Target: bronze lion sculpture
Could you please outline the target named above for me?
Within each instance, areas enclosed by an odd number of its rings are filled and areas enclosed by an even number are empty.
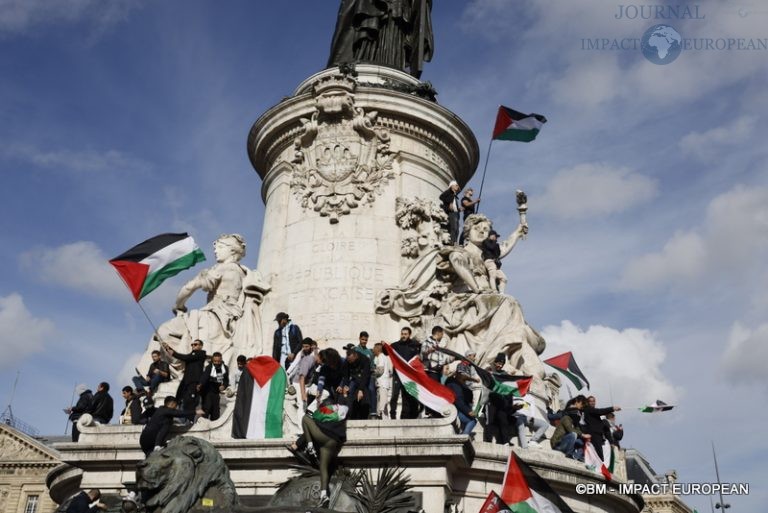
[[[186,436],[173,438],[164,449],[155,452],[137,465],[136,476],[137,485],[144,498],[144,505],[148,511],[162,511],[162,513],[187,513],[205,493],[214,491],[223,503],[216,506],[231,507],[238,503],[235,487],[230,478],[228,469],[222,458],[214,446],[205,440]]]

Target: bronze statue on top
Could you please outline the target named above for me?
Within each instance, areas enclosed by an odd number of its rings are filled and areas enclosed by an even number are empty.
[[[352,63],[365,63],[381,65],[409,72],[412,76],[419,78],[425,61],[430,61],[433,54],[434,43],[431,22],[431,12],[432,0],[342,0],[340,7],[328,64],[329,67]]]

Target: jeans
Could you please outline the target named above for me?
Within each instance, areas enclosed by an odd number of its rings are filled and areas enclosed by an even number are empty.
[[[461,434],[466,435],[471,434],[473,430],[477,423],[477,419],[466,415],[459,411],[457,411],[457,415],[460,422]]]
[[[154,374],[156,375],[152,375],[150,381],[146,380],[143,376],[134,376],[132,379],[133,384],[134,384],[137,391],[143,390],[145,387],[149,386],[151,392],[155,393],[159,385],[159,384],[163,382],[163,377],[158,374]]]
[[[522,414],[516,414],[514,415],[518,433],[518,438],[519,444],[522,449],[526,449],[528,444],[526,433],[526,429],[529,418]],[[535,442],[539,442],[543,439],[547,429],[548,429],[549,425],[546,421],[535,417],[531,417],[532,424],[535,431],[531,437],[531,440]]]
[[[554,448],[554,449],[563,453],[568,457],[578,459],[574,457],[576,450],[575,446],[577,439],[577,434],[572,432],[570,433],[566,433]]]
[[[457,243],[459,238],[459,212],[448,212],[448,223],[449,227],[450,243],[453,245]]]

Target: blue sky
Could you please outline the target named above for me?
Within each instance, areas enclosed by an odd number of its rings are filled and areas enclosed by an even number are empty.
[[[763,427],[768,379],[768,171],[764,138],[768,105],[766,51],[688,51],[666,67],[647,62],[639,51],[582,51],[582,38],[636,38],[657,21],[616,19],[618,1],[475,0],[435,2],[436,55],[421,77],[436,86],[439,102],[468,121],[484,153],[498,104],[546,115],[550,119],[536,143],[494,143],[482,205],[503,233],[516,225],[513,190],[528,191],[531,234],[503,264],[510,279],[508,291],[520,300],[531,323],[542,330],[549,343],[546,355],[573,349],[600,402],[632,407],[659,398],[680,406],[668,415],[646,416],[628,410],[622,416],[628,444],[644,452],[659,472],[676,468],[683,482],[713,481],[710,441],[716,442],[723,480],[753,483],[750,496],[729,498],[736,511],[755,511],[767,501]],[[62,434],[73,385],[127,379],[151,329],[105,261],[148,236],[167,231],[190,231],[206,252],[219,233],[241,232],[249,242],[246,264],[255,268],[263,212],[259,180],[246,158],[246,137],[253,121],[325,64],[338,3],[334,1],[258,2],[43,0],[0,0],[0,234],[0,295],[1,399],[7,402],[17,369],[21,374],[13,412],[45,433]],[[699,6],[704,20],[667,20],[686,38],[768,38],[768,11],[758,0],[680,3]],[[144,304],[156,321],[166,319],[183,274],[149,296]],[[708,498],[692,497],[685,500],[703,512]]]

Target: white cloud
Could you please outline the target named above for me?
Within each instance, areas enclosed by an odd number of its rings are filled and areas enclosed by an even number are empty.
[[[722,356],[721,366],[727,377],[733,382],[747,384],[755,382],[768,384],[768,367],[765,362],[768,361],[768,323],[762,324],[754,329],[750,329],[737,322],[732,328],[725,351]]]
[[[140,159],[116,150],[97,151],[93,150],[72,150],[66,149],[51,151],[46,151],[26,144],[9,144],[0,149],[3,155],[24,161],[39,167],[57,170],[65,170],[74,172],[91,174],[96,173],[127,173],[132,174],[145,172],[151,169],[151,165]]]
[[[43,349],[46,339],[54,335],[54,324],[48,319],[35,317],[26,307],[21,296],[15,292],[7,296],[0,297],[0,345],[3,349],[3,357],[0,361],[0,369],[12,367],[28,355],[39,352]]]
[[[72,23],[80,21],[87,21],[94,24],[99,30],[103,30],[125,19],[130,11],[138,6],[139,2],[135,0],[112,0],[108,1],[92,0],[0,0],[0,33],[21,33],[40,25],[55,23]]]
[[[543,359],[571,350],[579,366],[591,384],[590,394],[597,396],[599,405],[613,404],[626,408],[639,407],[659,398],[671,404],[679,399],[681,394],[664,375],[661,369],[666,357],[666,351],[661,341],[657,340],[655,334],[647,330],[630,328],[623,330],[598,325],[594,325],[585,330],[565,319],[559,326],[555,325],[546,326],[541,332],[548,344]]]
[[[627,264],[620,283],[622,287],[632,289],[651,289],[674,280],[692,280],[700,277],[706,268],[708,258],[706,244],[698,234],[689,232],[685,233],[676,233],[669,241],[668,241],[660,252],[643,255],[634,259]]]
[[[692,132],[683,137],[679,142],[679,146],[682,152],[686,155],[691,156],[699,160],[705,161],[715,156],[722,150],[724,146],[737,144],[749,137],[754,130],[757,120],[754,116],[742,116],[731,123],[702,132]]]
[[[19,257],[21,266],[26,270],[31,271],[41,280],[48,283],[60,285],[102,297],[120,298],[131,297],[113,268],[109,265],[107,257],[95,242],[87,241],[79,241],[52,248],[45,248],[35,249],[24,253]]]
[[[657,193],[657,184],[655,180],[624,167],[617,168],[603,163],[585,163],[558,172],[548,184],[541,202],[545,207],[544,211],[561,218],[589,217],[614,214],[627,210],[652,199]]]
[[[137,375],[136,372],[136,367],[144,353],[132,353],[126,357],[123,365],[118,372],[116,376],[116,382],[120,384],[121,387],[127,385],[133,386],[132,382],[132,378]],[[146,369],[139,369],[146,373]]]
[[[761,270],[768,255],[768,187],[752,187],[736,186],[731,190],[714,198],[709,204],[703,226],[674,234],[660,251],[640,256],[630,261],[625,268],[620,284],[625,288],[650,290],[660,286],[695,283],[706,276],[708,285],[715,280],[747,278],[752,284],[755,272]]]

